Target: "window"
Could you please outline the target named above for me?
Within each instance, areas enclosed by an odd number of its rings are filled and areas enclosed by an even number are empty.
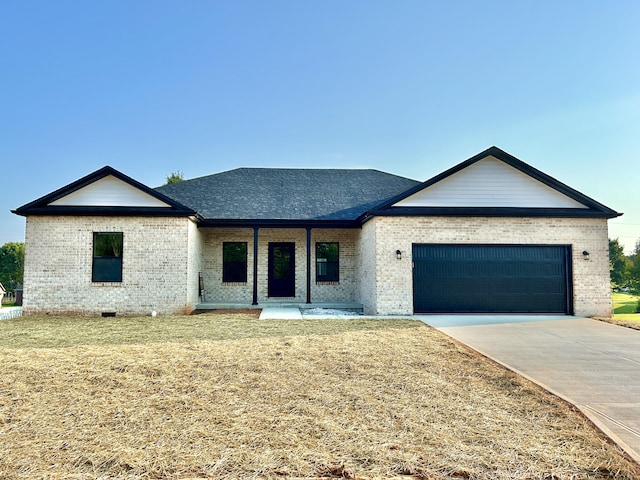
[[[339,282],[339,244],[336,242],[318,242],[316,245],[316,282]]]
[[[93,237],[93,255],[92,278],[92,282],[122,282],[122,265],[123,233],[105,232],[94,232]]]
[[[247,242],[223,242],[223,283],[229,283],[233,282],[242,283],[247,283]]]

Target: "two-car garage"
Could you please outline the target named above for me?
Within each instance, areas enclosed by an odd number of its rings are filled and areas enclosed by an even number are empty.
[[[415,313],[552,313],[573,314],[571,259],[571,245],[456,244],[413,244],[413,297]]]

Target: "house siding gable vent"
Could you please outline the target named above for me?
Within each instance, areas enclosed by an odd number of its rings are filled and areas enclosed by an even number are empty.
[[[492,156],[488,156],[394,204],[393,207],[478,207],[547,208],[557,208],[588,209],[588,207],[498,159]]]
[[[156,207],[163,208],[170,207],[170,205],[111,175],[108,175],[90,184],[68,194],[56,200],[49,203],[50,206],[85,206],[100,207],[104,206],[113,207]]]

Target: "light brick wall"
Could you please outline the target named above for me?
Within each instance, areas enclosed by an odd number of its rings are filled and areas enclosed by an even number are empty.
[[[412,287],[412,262],[411,255],[413,243],[526,244],[559,244],[572,246],[573,278],[573,297],[575,314],[583,316],[611,316],[608,250],[608,232],[606,219],[536,218],[493,218],[419,217],[376,217],[364,225],[359,247],[361,257],[360,272],[363,282],[361,286],[361,300],[365,305],[365,313],[386,315],[395,314],[411,314],[413,310]],[[366,252],[375,244],[376,248],[374,258],[375,266],[371,266]],[[372,269],[376,279],[373,298],[365,292],[370,289]],[[582,253],[586,249],[590,254],[590,260],[584,261]],[[397,260],[395,252],[399,249],[403,252],[402,260]]]
[[[218,303],[251,303],[253,296],[253,229],[213,229],[202,229],[204,238],[203,267],[207,302]],[[258,243],[258,303],[289,301],[294,302],[306,302],[307,275],[306,229],[260,229]],[[311,302],[343,301],[348,302],[356,301],[356,240],[360,230],[320,229],[313,229],[311,237]],[[295,297],[286,297],[268,298],[268,244],[272,242],[295,242]],[[340,280],[338,284],[315,284],[315,242],[339,242],[340,270]],[[223,242],[247,242],[247,266],[248,274],[246,283],[222,283],[223,246]]]
[[[203,237],[203,275],[206,301],[213,303],[236,303],[247,304],[252,302],[253,277],[252,273],[253,267],[253,230],[248,228],[242,229],[222,229],[213,228],[209,229],[201,229]],[[246,283],[229,283],[223,284],[222,279],[223,251],[223,242],[247,242],[247,257],[248,274]]]
[[[193,309],[200,302],[199,291],[199,273],[203,272],[203,255],[204,241],[202,233],[195,223],[190,221],[187,226],[188,236],[188,245],[187,250],[188,256],[187,279],[187,300],[189,308]]]
[[[376,296],[377,283],[376,262],[377,249],[376,238],[376,222],[372,220],[363,225],[357,240],[357,272],[358,282],[357,289],[358,301],[364,305],[364,314],[375,314]]]
[[[251,303],[253,290],[253,229],[198,229],[194,223],[184,218],[169,218],[32,216],[27,218],[26,235],[24,314],[70,312],[96,314],[107,311],[123,314],[147,314],[153,310],[163,313],[187,313],[198,303],[198,272],[204,272],[206,301],[225,303]],[[312,230],[311,297],[313,302],[328,301],[363,302],[367,314],[411,314],[413,310],[411,255],[412,243],[567,244],[572,246],[573,260],[574,307],[576,315],[609,316],[611,311],[609,278],[607,222],[602,219],[400,217],[376,217],[365,224],[361,230]],[[265,303],[272,301],[306,302],[306,231],[302,229],[261,229],[259,233],[258,302]],[[123,232],[123,282],[115,283],[91,283],[93,232]],[[296,296],[289,298],[268,298],[268,246],[269,242],[294,242],[296,246]],[[222,284],[222,244],[226,241],[248,242],[248,282],[241,284]],[[340,242],[340,282],[336,284],[315,284],[315,242]],[[582,250],[590,251],[590,261],[583,260]],[[402,260],[397,260],[395,251],[402,250]]]
[[[30,216],[26,222],[24,314],[67,312],[85,314],[98,314],[102,312],[115,312],[119,314],[149,314],[153,309],[161,314],[187,313],[194,308],[193,295],[188,293],[188,271],[197,269],[196,255],[189,261],[188,249],[197,246],[197,235],[189,236],[193,228],[191,220],[184,218],[118,217]],[[92,283],[93,232],[123,232],[123,274],[121,283]]]
[[[311,245],[312,252],[311,273],[311,294],[312,302],[318,301],[343,302],[357,302],[357,288],[358,279],[356,274],[357,262],[356,243],[361,231],[352,229],[344,230],[333,229],[329,230],[321,229],[312,230]],[[339,284],[316,284],[316,242],[339,242]],[[306,256],[304,260],[306,266]]]

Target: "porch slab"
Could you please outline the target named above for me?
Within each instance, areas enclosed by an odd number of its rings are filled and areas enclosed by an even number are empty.
[[[357,313],[362,313],[364,308],[363,303],[353,302],[315,302],[311,303],[299,302],[267,302],[254,305],[247,303],[224,303],[209,302],[205,303],[200,303],[196,305],[196,310],[221,310],[244,309],[290,308],[294,308],[304,310],[309,309],[329,309],[353,311]]]
[[[302,315],[299,308],[291,307],[268,307],[263,309],[260,315],[259,320],[302,320]]]

